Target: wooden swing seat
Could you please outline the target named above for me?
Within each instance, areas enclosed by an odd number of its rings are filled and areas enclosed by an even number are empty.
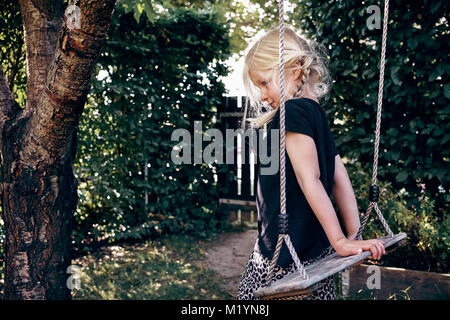
[[[336,252],[308,266],[305,266],[305,270],[308,277],[307,279],[303,278],[297,271],[278,281],[273,282],[270,286],[263,287],[255,291],[254,295],[263,299],[270,299],[277,298],[289,295],[301,294],[302,293],[307,294],[310,290],[308,288],[320,281],[355,264],[366,259],[371,255],[371,251],[363,251],[362,253],[345,257],[341,257]],[[381,237],[377,239],[384,241],[385,248],[389,247],[406,238],[407,234],[402,232],[391,236]]]

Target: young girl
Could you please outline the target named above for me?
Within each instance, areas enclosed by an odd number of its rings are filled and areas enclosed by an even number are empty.
[[[286,27],[284,36],[285,60],[285,115],[286,171],[286,211],[289,225],[288,232],[301,262],[306,266],[335,251],[341,256],[357,254],[365,250],[370,250],[373,258],[378,259],[385,253],[384,242],[377,240],[354,240],[360,226],[358,207],[349,177],[338,153],[324,111],[317,99],[327,94],[329,78],[322,47],[302,38],[290,27]],[[259,128],[266,124],[267,128],[266,143],[270,151],[271,137],[270,130],[279,128],[280,115],[279,62],[279,28],[268,32],[252,46],[245,58],[244,73],[244,84],[253,107],[256,117],[248,120],[252,128]],[[259,163],[257,191],[258,235],[254,250],[246,266],[237,294],[237,299],[257,299],[254,295],[254,291],[267,284],[268,270],[278,238],[278,215],[280,211],[280,173],[269,175],[260,174],[263,163]],[[297,271],[287,247],[284,243],[273,274],[273,281],[278,281],[288,274]],[[315,286],[309,299],[336,299],[335,284],[332,275]],[[339,210],[340,217],[345,229],[344,233],[330,199],[332,193]],[[264,103],[268,104],[272,110],[262,112],[266,107]]]

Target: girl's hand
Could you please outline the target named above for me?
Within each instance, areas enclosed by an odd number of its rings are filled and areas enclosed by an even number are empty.
[[[372,258],[378,260],[380,259],[382,255],[386,253],[384,246],[384,242],[380,240],[373,239],[367,240],[350,240],[345,237],[338,240],[334,243],[333,247],[337,253],[341,256],[348,256],[357,254],[361,253],[366,250],[370,250],[372,254]]]

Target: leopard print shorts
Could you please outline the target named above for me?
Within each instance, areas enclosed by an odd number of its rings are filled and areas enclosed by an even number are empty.
[[[271,261],[258,252],[256,242],[254,251],[253,251],[245,268],[237,293],[237,300],[259,300],[259,298],[254,296],[254,292],[260,288],[265,286],[268,275],[269,266]],[[330,276],[315,285],[311,295],[304,299],[306,300],[336,300],[336,287],[334,277]],[[272,283],[282,279],[287,275],[298,271],[293,261],[287,268],[283,268],[277,265],[274,269]],[[318,257],[304,262],[303,265],[306,266],[316,261],[333,252],[333,248],[329,247]]]

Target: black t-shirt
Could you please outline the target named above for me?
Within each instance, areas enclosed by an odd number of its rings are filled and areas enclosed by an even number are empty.
[[[335,156],[338,154],[331,131],[328,124],[325,112],[317,101],[307,98],[290,99],[285,102],[285,130],[305,134],[313,138],[317,149],[320,172],[320,179],[328,195],[331,196],[334,179],[335,163]],[[286,150],[285,163],[286,175],[286,212],[288,216],[288,233],[299,257],[302,262],[316,257],[330,246],[329,242],[323,229],[307,201],[299,185]],[[278,216],[280,212],[280,173],[279,169],[273,175],[261,174],[261,169],[271,165],[258,162],[258,176],[256,200],[258,213],[258,228],[259,234],[258,239],[259,251],[268,258],[272,260],[278,237]],[[271,129],[280,129],[280,110],[279,107],[274,117],[267,125],[267,134],[263,141],[267,146],[267,153],[271,155]],[[285,243],[283,244],[277,264],[285,268],[293,261]],[[279,148],[275,151],[279,160]]]

